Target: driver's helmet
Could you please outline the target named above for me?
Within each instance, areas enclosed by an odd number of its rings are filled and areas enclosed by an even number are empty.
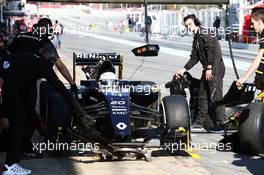
[[[117,86],[116,82],[117,84],[117,79],[118,79],[115,73],[111,72],[105,72],[101,74],[99,78],[99,84],[104,87],[107,88],[111,88],[115,87],[116,84]]]
[[[115,73],[111,72],[105,72],[101,74],[99,78],[99,80],[117,80],[117,75]]]
[[[115,73],[115,69],[111,61],[109,60],[103,60],[99,62],[97,66],[97,72],[96,79],[98,80],[103,79],[100,77],[103,77],[107,79],[117,79]]]

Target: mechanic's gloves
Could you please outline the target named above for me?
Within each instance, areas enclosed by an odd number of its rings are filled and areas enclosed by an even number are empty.
[[[78,88],[77,88],[76,84],[72,84],[71,87],[71,92],[76,93],[78,92]]]
[[[91,117],[87,115],[85,116],[84,116],[80,118],[81,124],[86,130],[87,132],[88,130],[87,134],[92,137],[98,138],[101,134],[101,133],[94,128],[95,120],[92,119],[91,121]]]

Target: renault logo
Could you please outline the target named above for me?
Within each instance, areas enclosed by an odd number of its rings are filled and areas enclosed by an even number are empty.
[[[125,123],[121,122],[117,124],[116,127],[121,130],[123,130],[128,127],[127,126]]]
[[[8,61],[4,61],[3,66],[4,69],[8,69],[10,66],[9,62]]]

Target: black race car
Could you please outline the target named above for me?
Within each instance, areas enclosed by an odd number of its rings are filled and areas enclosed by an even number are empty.
[[[87,142],[99,142],[99,153],[105,158],[109,158],[122,157],[128,154],[135,154],[136,157],[145,157],[149,162],[151,159],[151,148],[166,148],[171,151],[176,144],[184,144],[189,145],[190,135],[190,117],[188,104],[184,95],[177,95],[165,96],[162,100],[159,88],[154,81],[129,81],[122,79],[123,61],[122,55],[109,53],[101,54],[74,54],[73,61],[74,77],[75,75],[76,66],[82,66],[82,69],[86,75],[87,80],[81,80],[78,94],[74,94],[84,108],[86,109],[87,113],[93,117],[94,121],[90,128],[84,128],[80,121],[81,118],[73,111],[69,107],[62,97],[55,92],[46,82],[42,82],[40,86],[40,107],[41,115],[46,117],[48,131],[49,133],[47,139],[54,142],[70,142],[74,140],[81,140]],[[115,67],[119,67],[117,75]],[[159,141],[153,144],[154,139]]]

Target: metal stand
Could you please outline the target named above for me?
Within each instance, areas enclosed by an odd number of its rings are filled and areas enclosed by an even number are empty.
[[[145,15],[145,30],[146,38],[145,39],[147,44],[149,45],[149,37],[148,22],[148,17],[147,4],[147,0],[144,1]]]

